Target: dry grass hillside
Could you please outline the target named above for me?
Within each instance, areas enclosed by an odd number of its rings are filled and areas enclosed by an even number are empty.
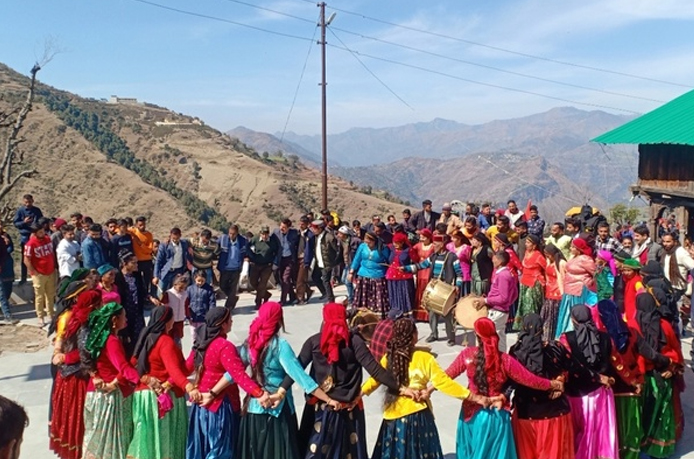
[[[189,230],[201,226],[200,220],[218,223],[224,219],[238,223],[246,229],[255,230],[262,224],[274,224],[283,217],[297,218],[307,210],[320,210],[320,173],[289,157],[263,157],[237,140],[204,125],[201,121],[149,104],[113,104],[84,98],[41,85],[35,106],[27,119],[23,146],[27,161],[40,172],[37,177],[20,182],[11,199],[18,201],[23,192],[32,192],[45,214],[65,216],[77,209],[101,222],[108,217],[143,214],[151,217],[151,227],[161,233],[175,224]],[[355,186],[341,179],[330,177],[329,207],[347,218],[366,218],[374,213],[399,212],[404,206],[381,198],[378,193]],[[23,97],[26,78],[0,64],[0,90],[4,97],[0,104],[0,110]],[[113,149],[104,138],[128,151],[129,159],[113,154]],[[197,208],[208,217],[196,217]],[[141,171],[141,165],[147,165],[146,174]]]

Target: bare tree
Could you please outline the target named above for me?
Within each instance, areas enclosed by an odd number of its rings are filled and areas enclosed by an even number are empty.
[[[25,120],[33,107],[36,85],[37,73],[56,56],[60,51],[54,38],[47,38],[44,44],[43,55],[37,59],[30,72],[30,81],[27,89],[27,93],[23,103],[0,112],[0,132],[5,136],[4,149],[0,156],[0,204],[4,201],[7,196],[21,179],[33,177],[39,172],[35,169],[26,167],[18,172],[14,171],[15,166],[24,166],[24,151],[19,147],[27,140],[22,134]],[[13,208],[5,202],[0,211],[0,218],[5,221],[12,217]]]

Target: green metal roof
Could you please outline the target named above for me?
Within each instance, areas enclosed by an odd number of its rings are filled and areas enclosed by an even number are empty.
[[[671,144],[694,145],[694,91],[690,91],[652,111],[641,116],[619,127],[592,139],[592,141],[607,144]]]

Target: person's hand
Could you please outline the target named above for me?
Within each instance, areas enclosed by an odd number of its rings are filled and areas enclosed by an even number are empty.
[[[476,310],[480,310],[485,304],[485,302],[481,300],[474,300],[473,302],[473,306]]]
[[[404,396],[416,401],[420,401],[419,398],[419,392],[412,389],[408,387],[401,387],[399,393],[399,395]]]
[[[613,383],[614,385],[614,379],[605,375],[600,375],[600,383],[605,386],[609,388]]]
[[[109,383],[105,383],[102,387],[101,391],[107,394],[108,394],[118,389],[118,381],[119,380],[115,379]]]
[[[505,402],[505,398],[503,395],[500,395],[489,398],[490,403],[489,407],[494,409],[499,410],[503,409]]]
[[[65,361],[65,354],[63,353],[55,353],[52,358],[52,363],[57,366],[62,365]]]
[[[426,403],[430,399],[431,393],[428,389],[424,389],[417,391],[417,396],[416,401]]]
[[[327,405],[331,407],[334,411],[338,411],[342,409],[342,404],[339,402],[333,399],[329,399],[327,403]]]
[[[159,283],[159,278],[155,277],[154,277],[151,282],[153,283],[151,284],[157,286]]]
[[[204,393],[201,393],[201,397],[199,401],[198,402],[199,405],[203,407],[207,407],[211,405],[214,399],[214,397],[208,392]]]
[[[491,402],[489,398],[484,396],[472,393],[471,392],[468,398],[471,402],[476,403],[486,408],[487,407],[489,406]]]
[[[356,406],[358,406],[362,398],[363,394],[360,393],[356,398],[345,407],[342,407],[348,411],[352,411]]]
[[[261,396],[257,398],[258,404],[259,402],[261,406],[266,409],[270,407],[272,404],[270,401],[270,395],[267,391],[263,390],[263,392]]]
[[[562,392],[564,391],[564,382],[560,379],[553,379],[555,380],[551,380],[551,389],[555,391]]]
[[[23,223],[29,223],[33,221],[33,217],[32,216],[28,216],[26,217],[25,217],[23,221],[25,222]]]
[[[150,301],[156,306],[162,306],[163,304],[160,300],[155,297],[151,296],[150,297]]]
[[[551,391],[549,395],[550,400],[554,400],[558,398],[562,395],[562,392],[558,391]]]
[[[636,384],[634,387],[634,393],[638,395],[640,395],[642,391],[642,384]]]
[[[348,273],[347,277],[347,281],[350,283],[351,283],[353,279],[353,275],[352,273]]]
[[[662,371],[661,375],[664,379],[668,379],[672,378],[673,374],[673,372],[669,370],[667,370],[663,372]]]

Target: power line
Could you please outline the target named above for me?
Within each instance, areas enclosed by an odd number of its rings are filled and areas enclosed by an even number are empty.
[[[425,72],[442,76],[474,84],[520,93],[537,96],[549,99],[573,104],[605,109],[614,110],[639,115],[642,113],[626,109],[604,105],[586,102],[582,102],[521,89],[509,87],[501,85],[474,80],[431,69],[386,58],[380,57],[334,45],[327,44],[337,49],[354,53],[360,56],[393,64],[400,66],[419,70]]]
[[[369,74],[375,79],[384,87],[394,96],[410,109],[414,111],[414,108],[411,106],[382,80],[362,61],[356,53],[352,51],[332,29],[333,28],[327,28],[331,33],[350,53]]]
[[[207,19],[230,24],[283,37],[307,41],[312,41],[312,39],[310,38],[277,31],[256,26],[240,22],[213,16],[180,9],[145,0],[129,0],[131,1],[149,5],[158,8],[191,16]]]
[[[363,13],[355,12],[334,7],[330,5],[331,9],[343,13],[359,17],[374,22],[400,28],[411,31],[447,39],[506,53],[567,66],[605,73],[637,79],[691,89],[693,86],[684,84],[622,72],[612,70],[603,68],[575,63],[517,51],[504,48],[449,35],[408,26],[365,15]],[[314,3],[309,0],[300,0],[305,2]]]
[[[370,36],[365,35],[336,27],[332,28],[336,30],[363,38],[421,53],[444,59],[462,63],[468,65],[475,66],[495,71],[513,75],[561,85],[586,90],[612,95],[653,102],[664,103],[665,101],[622,93],[616,92],[574,84],[514,71],[504,69],[497,67],[457,58],[398,43]]]
[[[283,143],[283,139],[287,129],[297,98],[298,94],[305,72],[312,49],[314,45],[315,36],[319,27],[315,27],[313,36],[311,40],[303,67],[301,71],[300,77],[296,88],[294,94],[293,98],[283,129],[280,139],[280,143]]]
[[[239,0],[225,0],[225,1],[242,5],[256,9],[264,11],[291,18],[305,22],[312,23],[316,23],[309,19],[281,11],[261,6]]]

